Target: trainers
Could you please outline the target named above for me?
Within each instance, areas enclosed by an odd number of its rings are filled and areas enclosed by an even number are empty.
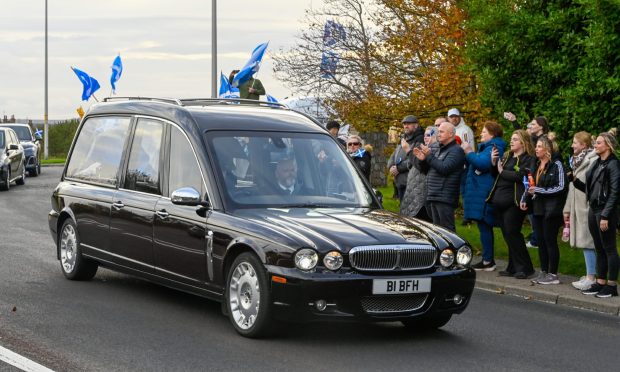
[[[572,282],[572,286],[577,289],[582,291],[590,288],[590,286],[594,284],[597,281],[593,280],[589,280],[586,276],[582,276],[579,281]]]
[[[599,292],[595,294],[595,297],[600,298],[605,298],[614,297],[618,296],[617,287],[616,285],[605,285]]]
[[[545,275],[545,277],[537,281],[538,284],[548,285],[553,284],[560,284],[560,282],[557,275],[549,273]]]
[[[529,240],[526,244],[526,248],[534,249],[538,249],[538,246],[533,245]]]
[[[496,269],[496,265],[494,261],[492,261],[489,263],[485,264],[484,261],[485,260],[482,260],[476,264],[472,266],[473,269],[477,271],[489,271],[487,272],[493,271]]]
[[[596,282],[590,286],[591,287],[587,289],[582,291],[582,294],[587,295],[594,295],[598,293],[602,290],[605,285],[602,285],[597,282]]]
[[[537,277],[531,280],[532,283],[538,283],[538,281],[544,279],[546,277],[547,273],[545,271],[541,271]]]

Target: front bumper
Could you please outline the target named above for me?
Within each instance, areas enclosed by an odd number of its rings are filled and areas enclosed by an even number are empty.
[[[328,272],[309,273],[294,269],[275,266],[267,266],[272,289],[272,300],[274,315],[279,319],[295,321],[348,320],[373,322],[380,321],[396,321],[420,317],[424,318],[436,314],[450,314],[461,313],[467,307],[475,285],[475,270],[468,268],[431,272],[423,274],[414,273],[366,274],[351,271],[343,274]],[[405,278],[431,278],[431,289],[429,293],[398,295],[372,295],[373,279],[400,279]],[[420,303],[419,307],[406,310],[395,310],[390,307],[404,303],[413,303]],[[321,299],[327,303],[325,310],[319,311],[315,305]],[[277,282],[272,280],[273,275],[286,278],[286,283]],[[458,294],[464,298],[460,304],[456,304],[452,299]],[[379,310],[371,308],[378,305]]]

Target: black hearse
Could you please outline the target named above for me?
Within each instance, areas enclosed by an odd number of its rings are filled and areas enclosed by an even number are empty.
[[[463,239],[445,229],[383,210],[374,192],[348,156],[326,130],[310,118],[275,103],[240,100],[198,99],[182,100],[132,97],[108,99],[91,107],[78,129],[60,182],[53,192],[49,223],[63,274],[71,280],[89,280],[103,266],[222,302],[222,307],[238,333],[254,338],[268,332],[271,319],[299,321],[328,320],[399,321],[413,328],[439,328],[467,307],[474,287],[475,273],[469,266],[473,251]]]

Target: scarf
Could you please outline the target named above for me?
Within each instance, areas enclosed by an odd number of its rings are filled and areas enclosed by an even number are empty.
[[[587,148],[583,150],[578,154],[573,156],[569,159],[569,164],[570,168],[574,170],[577,169],[582,162],[585,158],[593,149],[591,148]]]

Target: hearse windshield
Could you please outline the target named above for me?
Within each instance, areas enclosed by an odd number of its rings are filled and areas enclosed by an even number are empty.
[[[354,164],[347,159],[347,155],[329,135],[317,133],[247,132],[218,131],[207,133],[207,140],[213,150],[217,175],[223,190],[227,206],[233,209],[240,208],[319,208],[370,207],[373,203],[371,192],[357,172]]]

